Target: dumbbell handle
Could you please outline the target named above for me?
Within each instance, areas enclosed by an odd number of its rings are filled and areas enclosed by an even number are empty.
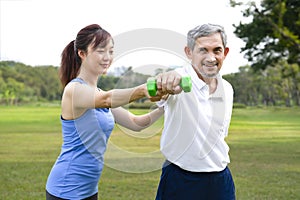
[[[190,92],[191,90],[192,85],[191,81],[191,77],[189,76],[186,76],[182,77],[180,82],[180,86],[183,90],[185,92]],[[156,80],[155,78],[149,78],[147,81],[147,89],[150,96],[155,96],[157,91],[157,87]]]

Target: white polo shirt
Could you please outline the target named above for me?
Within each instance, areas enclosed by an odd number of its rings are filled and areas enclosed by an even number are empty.
[[[166,159],[184,169],[189,171],[198,172],[205,172],[220,171],[224,169],[230,161],[228,153],[229,148],[224,139],[227,135],[231,117],[233,101],[233,90],[230,84],[219,75],[217,79],[218,83],[216,91],[210,95],[208,85],[199,78],[191,66],[178,69],[177,72],[182,75],[190,75],[192,80],[192,90],[188,93],[183,92],[177,95],[172,95],[165,101],[158,102],[158,106],[164,106],[165,114],[164,128],[161,139],[160,147],[162,152]]]

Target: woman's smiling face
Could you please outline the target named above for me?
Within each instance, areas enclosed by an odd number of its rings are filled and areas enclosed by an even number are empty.
[[[113,60],[114,46],[112,39],[110,39],[106,44],[105,46],[100,45],[93,49],[92,45],[89,45],[87,54],[86,55],[82,61],[83,66],[88,67],[90,70],[99,75],[104,74],[106,74],[108,69],[110,66]]]

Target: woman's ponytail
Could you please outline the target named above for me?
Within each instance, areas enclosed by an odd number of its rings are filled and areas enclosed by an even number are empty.
[[[61,55],[61,64],[59,72],[59,76],[62,84],[64,88],[72,79],[74,79],[78,75],[79,69],[80,69],[81,61],[78,57],[77,52],[77,50],[74,43],[76,42],[73,40],[65,47]]]

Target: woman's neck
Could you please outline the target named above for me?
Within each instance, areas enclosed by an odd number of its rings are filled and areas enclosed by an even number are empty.
[[[84,81],[89,85],[93,87],[97,87],[97,82],[98,78],[97,76],[88,74],[84,72],[80,72],[78,76],[76,77],[82,79]]]

